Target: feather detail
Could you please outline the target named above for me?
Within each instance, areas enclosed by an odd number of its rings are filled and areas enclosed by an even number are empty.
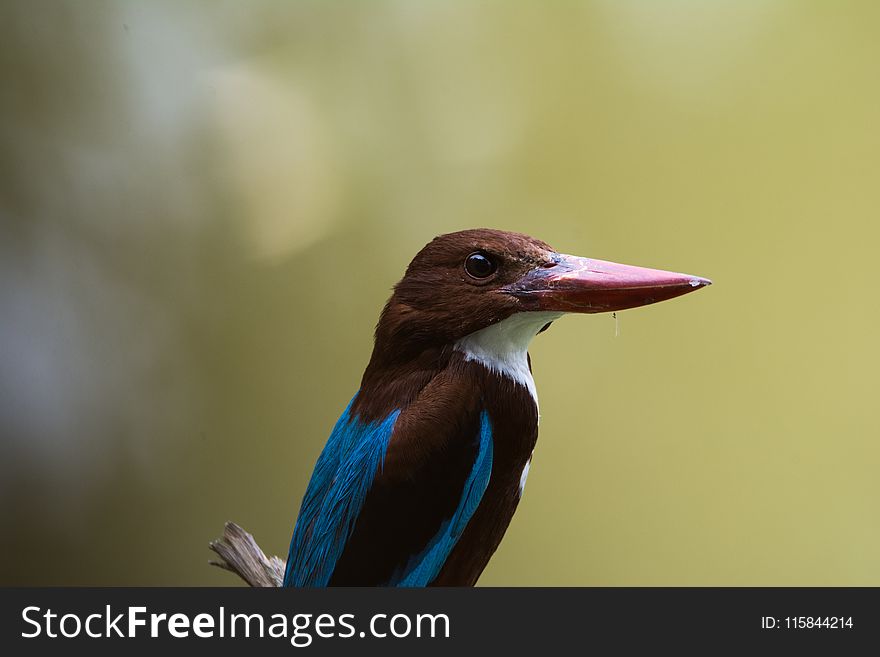
[[[418,587],[427,586],[436,578],[481,501],[490,479],[493,460],[493,447],[491,423],[487,412],[483,410],[480,416],[479,447],[474,464],[463,489],[461,499],[452,517],[444,521],[439,530],[422,552],[410,559],[403,570],[392,577],[387,585],[405,587]]]
[[[383,467],[386,449],[400,410],[392,412],[384,420],[366,423],[350,413],[356,394],[337,422],[318,460],[303,500],[292,538],[284,579],[284,586],[309,587],[326,586],[353,530],[358,516],[378,470]]]

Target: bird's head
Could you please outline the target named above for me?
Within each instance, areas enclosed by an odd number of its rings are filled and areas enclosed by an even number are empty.
[[[438,236],[423,248],[413,259],[383,311],[376,333],[377,349],[405,358],[427,348],[450,346],[469,335],[492,326],[521,313],[532,313],[536,321],[533,336],[544,324],[565,313],[595,313],[616,311],[650,304],[677,297],[712,283],[707,279],[689,275],[625,265],[560,253],[544,242],[522,234],[490,229],[473,229]]]

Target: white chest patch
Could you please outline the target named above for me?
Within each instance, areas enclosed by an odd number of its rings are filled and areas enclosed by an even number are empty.
[[[520,482],[519,487],[519,494],[520,498],[522,497],[524,490],[525,485],[527,480],[530,468],[531,456],[526,463],[521,474]]]
[[[550,312],[524,312],[515,314],[496,324],[468,335],[456,342],[455,348],[465,354],[466,359],[479,362],[492,371],[507,377],[526,388],[537,405],[538,401],[535,384],[528,363],[528,345],[544,325],[561,317],[562,313]]]

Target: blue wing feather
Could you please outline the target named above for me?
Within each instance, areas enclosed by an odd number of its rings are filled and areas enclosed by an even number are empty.
[[[326,586],[353,530],[357,518],[378,469],[382,467],[389,440],[399,411],[393,412],[381,422],[365,423],[350,414],[355,395],[337,422],[318,460],[303,500],[292,538],[284,579],[284,586]]]
[[[359,514],[377,473],[383,467],[388,444],[400,411],[395,411],[380,422],[366,423],[350,414],[356,395],[339,418],[318,460],[303,500],[292,538],[284,579],[284,586],[318,587],[327,585],[353,531]],[[437,532],[423,549],[407,561],[385,585],[415,587],[430,584],[438,575],[482,499],[490,479],[493,460],[492,428],[488,413],[484,410],[481,414],[476,458],[463,488],[459,503],[452,515],[441,523]]]

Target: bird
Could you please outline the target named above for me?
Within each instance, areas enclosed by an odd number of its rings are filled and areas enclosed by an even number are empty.
[[[539,408],[528,349],[531,340],[564,314],[613,312],[671,299],[712,284],[707,278],[563,254],[544,242],[520,233],[479,227],[437,236],[416,254],[382,310],[375,332],[373,350],[358,390],[334,426],[314,468],[296,520],[283,579],[285,587],[366,586],[474,586],[503,537],[522,496],[538,434]]]

